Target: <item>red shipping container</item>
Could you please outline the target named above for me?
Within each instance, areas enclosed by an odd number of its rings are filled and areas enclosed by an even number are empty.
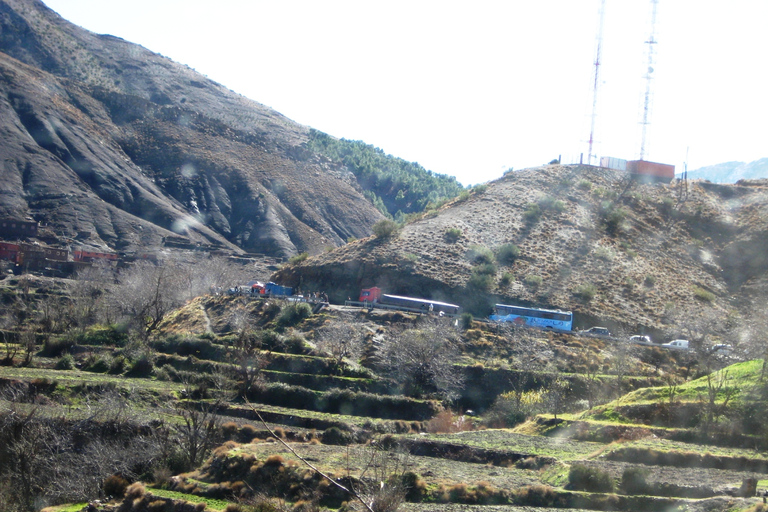
[[[660,180],[671,181],[674,177],[675,166],[673,165],[652,162],[641,160],[627,162],[627,169],[630,173],[639,175],[650,176]]]

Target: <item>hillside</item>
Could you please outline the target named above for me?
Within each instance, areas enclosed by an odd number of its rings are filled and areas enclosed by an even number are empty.
[[[168,246],[195,246],[287,256],[302,252],[316,253],[352,238],[365,237],[382,215],[365,195],[366,189],[345,165],[308,148],[309,129],[264,106],[238,95],[189,68],[122,39],[90,33],[63,20],[38,0],[1,0],[0,5],[0,128],[3,132],[0,149],[5,159],[0,174],[3,199],[0,205],[0,217],[32,218],[44,224],[48,238],[63,243],[127,251]]]
[[[630,181],[626,174],[589,167],[553,165],[511,173],[407,224],[392,238],[368,238],[282,269],[274,278],[308,289],[325,289],[339,300],[357,296],[360,288],[376,285],[388,292],[456,302],[477,314],[487,314],[493,302],[517,303],[574,310],[578,325],[587,326],[599,322],[636,328],[663,329],[670,320],[685,311],[686,318],[725,318],[736,305],[747,310],[752,301],[765,296],[766,254],[765,242],[768,228],[768,196],[765,182],[725,186],[692,181],[684,197],[674,184],[641,184]],[[483,251],[495,253],[495,263],[489,265]],[[519,248],[519,256],[509,255],[509,243]]]

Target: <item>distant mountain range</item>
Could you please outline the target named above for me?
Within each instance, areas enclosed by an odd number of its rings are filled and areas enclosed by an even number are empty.
[[[722,163],[704,167],[688,172],[688,179],[703,179],[708,180],[714,183],[735,183],[740,180],[745,179],[768,179],[768,158],[764,158],[748,163],[735,161]],[[681,173],[676,176],[680,177]]]

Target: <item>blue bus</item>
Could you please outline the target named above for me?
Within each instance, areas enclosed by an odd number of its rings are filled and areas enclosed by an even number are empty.
[[[510,305],[496,304],[494,308],[494,313],[490,317],[491,320],[501,322],[511,322],[517,325],[522,326],[568,331],[572,330],[573,316],[571,311],[552,310],[514,306]]]

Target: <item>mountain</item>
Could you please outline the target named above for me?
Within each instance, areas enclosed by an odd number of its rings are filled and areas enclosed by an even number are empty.
[[[33,218],[43,223],[43,231],[60,242],[126,251],[167,246],[193,246],[287,256],[301,252],[317,253],[353,237],[365,237],[382,215],[363,194],[364,190],[344,165],[307,148],[309,129],[200,75],[189,68],[122,39],[90,33],[65,21],[38,0],[0,0],[0,153],[4,157],[0,171],[0,217]]]
[[[306,290],[326,290],[337,300],[357,297],[362,287],[379,286],[387,293],[416,296],[458,304],[477,315],[487,315],[495,302],[574,310],[577,326],[604,325],[646,330],[664,330],[671,320],[715,319],[725,323],[735,310],[747,311],[762,307],[768,285],[768,180],[739,185],[720,185],[704,182],[658,184],[643,184],[632,181],[626,173],[585,166],[549,165],[510,173],[438,209],[429,211],[390,236],[371,237],[282,268],[273,278]]]
[[[714,183],[735,183],[740,180],[763,179],[768,178],[768,157],[748,163],[740,162],[727,162],[699,168],[688,173],[688,179],[702,179],[710,181]]]

